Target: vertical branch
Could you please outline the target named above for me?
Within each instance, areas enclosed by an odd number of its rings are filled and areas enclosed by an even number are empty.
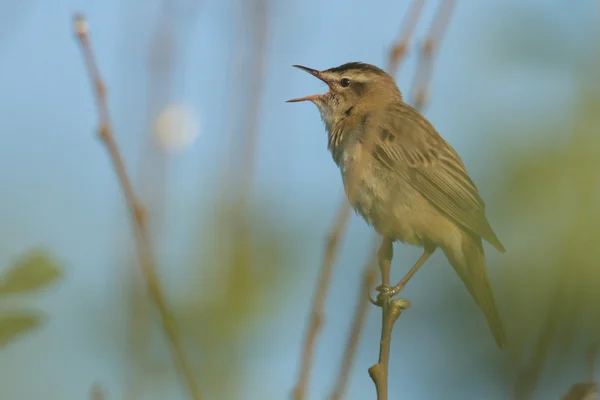
[[[413,98],[412,102],[414,107],[419,110],[422,110],[427,100],[428,94],[428,89],[431,81],[433,70],[434,58],[443,38],[455,5],[455,0],[442,0],[421,49],[414,79],[412,92]]]
[[[95,90],[95,95],[99,117],[99,137],[105,144],[121,185],[123,193],[131,214],[133,228],[135,232],[136,244],[139,260],[149,293],[155,304],[160,314],[163,327],[171,345],[175,362],[187,385],[193,400],[201,399],[200,391],[186,357],[171,313],[168,307],[164,293],[157,275],[153,251],[147,221],[147,216],[134,191],[119,150],[112,132],[112,126],[108,109],[105,86],[101,78],[95,57],[89,40],[87,22],[82,15],[76,15],[74,28],[77,35],[89,76]]]
[[[381,305],[383,318],[382,319],[382,326],[379,356],[378,362],[369,368],[368,372],[375,385],[378,400],[388,400],[388,380],[389,358],[391,343],[391,336],[393,327],[400,315],[402,311],[408,309],[410,305],[410,301],[400,298],[392,300],[388,297],[381,300]]]
[[[402,23],[399,37],[393,45],[388,56],[388,61],[387,72],[393,76],[397,75],[399,68],[404,61],[411,43],[412,36],[418,22],[424,6],[425,0],[414,0],[406,14]]]

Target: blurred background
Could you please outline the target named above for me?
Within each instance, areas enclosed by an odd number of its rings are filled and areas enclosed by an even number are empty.
[[[55,1],[21,0],[0,2],[0,186],[0,399],[187,399],[186,389],[173,364],[172,356],[137,262],[130,217],[113,166],[97,134],[98,120],[93,93],[72,27],[73,13],[82,12],[88,17],[92,44],[107,88],[115,135],[139,197],[148,210],[158,272],[205,399],[288,399],[296,380],[309,311],[328,232],[343,194],[339,172],[326,148],[326,136],[317,109],[311,104],[285,104],[286,99],[326,91],[318,81],[290,66],[297,63],[321,70],[355,60],[384,66],[410,1],[277,1],[273,0]],[[413,303],[394,328],[389,376],[391,399],[559,399],[573,384],[594,381],[595,346],[600,338],[600,111],[600,12],[598,2],[520,1],[486,2],[458,0],[435,59],[426,115],[462,157],[488,206],[488,217],[508,251],[500,255],[486,245],[490,274],[511,345],[499,352],[480,312],[440,251],[411,281],[402,295]],[[327,399],[337,374],[372,234],[364,222],[353,214],[331,281],[307,399]],[[378,359],[381,312],[370,307],[348,388],[347,399],[374,399],[375,391],[366,369]],[[440,2],[427,1],[409,54],[396,79],[409,101],[419,47]],[[391,280],[399,280],[422,252],[396,243]]]

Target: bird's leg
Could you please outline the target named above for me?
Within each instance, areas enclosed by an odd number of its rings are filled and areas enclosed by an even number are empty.
[[[379,297],[383,295],[388,296],[393,296],[399,293],[403,289],[406,284],[424,264],[428,258],[432,255],[436,248],[435,246],[425,246],[423,254],[415,264],[401,280],[398,284],[390,288],[388,285],[387,288],[382,285],[377,288],[380,293]]]
[[[391,263],[393,256],[393,243],[391,238],[384,236],[377,255],[378,260],[378,264],[381,274],[381,280],[382,284],[376,289],[381,292],[379,293],[391,291],[393,289],[390,286],[390,275]]]

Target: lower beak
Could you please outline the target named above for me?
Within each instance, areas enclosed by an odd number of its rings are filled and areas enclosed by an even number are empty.
[[[321,95],[316,94],[314,95],[290,99],[286,101],[290,103],[295,102],[310,101],[314,101],[321,97]]]
[[[293,67],[300,69],[314,76],[324,82],[327,83],[327,82],[322,76],[320,71],[306,67],[298,65],[293,65]],[[316,95],[312,95],[288,100],[285,102],[293,102],[310,101],[314,101],[320,98],[322,95],[318,94],[314,94]]]

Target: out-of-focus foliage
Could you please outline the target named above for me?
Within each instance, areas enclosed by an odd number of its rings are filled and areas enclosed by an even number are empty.
[[[38,312],[25,311],[21,311],[17,314],[13,315],[0,315],[0,350],[10,342],[14,340],[23,334],[41,326],[43,321],[42,315]]]
[[[241,382],[243,372],[255,340],[255,335],[273,314],[286,305],[286,299],[281,290],[289,290],[293,262],[299,258],[295,246],[301,242],[298,234],[289,227],[279,223],[281,219],[263,210],[254,210],[251,218],[230,218],[236,214],[234,206],[226,203],[219,206],[212,222],[207,225],[209,232],[198,236],[204,256],[198,253],[197,262],[200,267],[208,262],[213,265],[202,278],[198,277],[198,281],[213,282],[213,291],[210,297],[197,298],[189,307],[182,309],[179,317],[186,335],[196,341],[200,355],[200,375],[207,389],[214,394],[214,398],[243,398],[234,382]],[[205,239],[212,236],[212,240]]]
[[[214,210],[208,218],[203,215],[201,227],[195,235],[196,242],[187,285],[177,285],[180,289],[172,303],[174,316],[206,397],[224,399],[245,398],[239,391],[244,382],[244,375],[255,359],[254,348],[266,345],[259,334],[276,314],[286,306],[285,292],[290,291],[293,276],[300,268],[294,268],[294,264],[300,262],[298,249],[302,249],[304,234],[297,229],[280,223],[282,217],[272,210],[253,209],[241,216],[235,206],[226,201],[217,201]],[[154,382],[172,382],[172,362],[170,357],[158,359],[149,355],[156,343],[146,337],[136,336],[137,350],[133,353],[131,361],[139,376],[140,392],[150,379]],[[143,335],[150,335],[149,324],[157,324],[157,319],[149,319],[138,316],[130,323],[143,325],[129,328]],[[132,298],[138,310],[152,311],[141,304],[148,302],[146,292],[135,289],[136,298]],[[131,282],[136,288],[139,282]]]
[[[530,151],[521,157],[512,158],[502,201],[506,218],[510,218],[510,233],[518,244],[501,261],[506,264],[503,283],[508,305],[506,319],[510,328],[512,344],[510,348],[513,366],[525,363],[527,376],[543,367],[552,349],[558,350],[557,356],[576,353],[585,361],[585,349],[600,337],[600,267],[600,248],[597,243],[600,231],[600,139],[600,116],[589,106],[600,102],[600,90],[595,97],[584,97],[570,116],[572,129],[565,142]],[[562,365],[566,360],[558,357],[555,364]],[[522,388],[526,393],[531,389]],[[526,380],[536,379],[530,376]]]
[[[589,107],[600,100],[600,90],[596,98],[585,99],[583,104],[576,104],[571,126],[570,138],[566,142],[531,152],[522,158],[513,159],[502,205],[510,212],[514,236],[519,238],[520,246],[513,249],[506,259],[511,266],[510,286],[513,303],[509,310],[519,334],[514,337],[523,341],[536,335],[548,317],[557,319],[566,324],[565,339],[575,334],[575,330],[587,321],[592,322],[585,328],[592,337],[600,332],[600,313],[596,309],[600,301],[600,249],[596,243],[600,231],[600,137],[597,133],[600,128],[600,116]],[[522,351],[520,343],[513,350]],[[522,267],[515,269],[515,262]]]
[[[15,261],[0,278],[0,296],[4,296],[12,294],[21,294],[44,288],[58,280],[62,274],[61,270],[57,263],[46,253],[41,251],[31,251]],[[41,326],[44,318],[42,313],[38,311],[9,311],[0,316],[0,349],[23,334],[33,330]]]
[[[556,110],[552,117],[562,119],[561,124],[544,123],[544,117],[538,120],[533,130],[520,132],[525,136],[536,138],[536,145],[528,144],[520,148],[509,143],[505,155],[506,162],[502,167],[504,182],[497,187],[498,198],[495,204],[504,223],[503,235],[510,238],[512,246],[508,246],[508,252],[500,258],[501,281],[497,285],[503,294],[505,318],[510,340],[508,370],[517,375],[514,390],[517,399],[529,399],[544,383],[543,378],[551,374],[554,380],[570,375],[571,371],[585,371],[588,350],[598,344],[600,334],[600,247],[597,242],[600,237],[600,116],[598,109],[600,97],[600,52],[591,57],[583,57],[582,62],[563,65],[565,74],[573,77],[574,90],[573,101],[567,106]],[[514,132],[515,127],[505,120],[498,125],[499,131],[509,129]],[[545,63],[536,66],[542,71],[545,67]]]
[[[60,278],[62,274],[61,270],[58,265],[47,253],[40,251],[31,251],[16,261],[0,279],[0,296],[11,294],[18,294],[33,291],[48,286]]]

